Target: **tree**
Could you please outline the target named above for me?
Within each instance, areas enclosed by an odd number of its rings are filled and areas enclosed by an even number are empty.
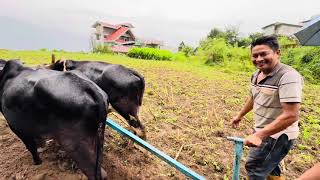
[[[181,51],[183,52],[186,57],[188,57],[192,55],[194,55],[194,50],[191,46],[185,45]]]
[[[221,30],[217,28],[213,28],[208,35],[207,38],[221,38],[225,39],[227,43],[233,46],[235,46],[237,43],[239,39],[239,31],[237,27],[235,26],[228,26],[230,27],[226,27],[224,31]]]
[[[239,32],[238,27],[234,26],[228,26],[230,27],[226,27],[225,33],[223,34],[225,34],[225,38],[228,44],[232,45],[233,46],[237,45],[239,40]]]
[[[213,28],[209,33],[207,36],[207,38],[217,38],[224,37],[224,32],[217,28]]]
[[[263,33],[259,32],[255,32],[255,33],[250,34],[249,37],[251,40],[252,41],[253,41],[263,36]]]
[[[252,40],[248,37],[243,37],[245,38],[240,38],[238,41],[238,47],[246,47],[250,46]]]
[[[179,44],[178,51],[182,51],[182,50],[185,46],[184,42],[183,41]]]

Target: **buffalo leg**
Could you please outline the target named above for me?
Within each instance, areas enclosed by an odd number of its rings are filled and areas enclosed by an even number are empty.
[[[21,132],[21,131],[16,130],[9,125],[10,129],[22,140],[26,147],[30,152],[32,155],[34,164],[37,165],[41,164],[42,162],[37,151],[37,145],[35,139],[31,136]]]
[[[37,147],[42,148],[44,148],[46,143],[45,138],[40,137],[42,136],[38,136],[34,138],[36,143]]]
[[[102,179],[101,175],[101,171],[103,175],[104,174],[105,170],[102,170],[101,165],[100,163],[96,164],[97,151],[96,146],[96,134],[85,133],[79,130],[74,129],[70,130],[70,129],[61,131],[57,134],[57,138],[62,147],[72,158],[77,164],[77,165],[87,177],[89,180],[98,179]],[[98,170],[98,176],[101,178],[96,178],[95,176],[96,168],[100,168],[99,172]],[[102,156],[102,154],[99,155]]]

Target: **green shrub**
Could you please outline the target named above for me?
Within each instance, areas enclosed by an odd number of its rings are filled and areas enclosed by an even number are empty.
[[[305,79],[309,80],[311,82],[316,83],[320,82],[320,48],[318,47],[298,47],[296,48],[292,48],[284,49],[283,48],[281,61],[284,63],[289,65],[293,67],[297,70],[303,75]]]
[[[171,60],[176,61],[183,61],[181,62],[186,61],[187,61],[187,58],[183,52],[178,52],[176,53],[175,53],[171,59]]]
[[[311,73],[314,78],[313,80],[316,82],[319,82],[320,78],[320,59],[313,59],[313,60],[307,67],[311,72]]]
[[[60,49],[54,49],[51,51],[56,52],[67,52],[62,49],[58,50]]]
[[[179,52],[185,53],[183,54],[187,57],[188,57],[192,55],[194,55],[194,50],[191,46],[185,45],[184,45]]]
[[[163,50],[152,48],[145,47],[141,48],[137,48],[131,48],[128,53],[127,55],[130,57],[135,58],[141,59],[158,60],[171,60],[172,56],[173,58],[173,53],[167,50]]]
[[[306,64],[310,63],[310,62],[318,57],[319,57],[320,50],[317,48],[310,48],[312,49],[307,49],[304,54],[302,58],[301,57],[301,62],[302,64]]]
[[[220,38],[209,38],[200,43],[200,47],[198,51],[198,55],[202,55],[205,56],[206,59],[205,64],[210,65],[220,64],[222,63],[229,57],[228,52],[230,48],[229,46],[224,39]]]
[[[218,65],[229,69],[233,71],[235,70],[240,71],[252,71],[254,67],[253,67],[251,62],[250,51],[248,48],[239,47],[228,45],[224,39],[220,38],[209,38],[200,43],[200,47],[198,49],[197,56],[206,58],[205,59],[205,64],[210,65]]]
[[[292,37],[282,36],[281,36],[279,37],[278,38],[278,39],[281,49],[287,48],[296,47],[298,43],[297,41],[298,40]]]
[[[98,44],[100,45],[96,45],[95,48],[94,46],[92,52],[95,53],[108,54],[112,54],[113,52],[110,46],[108,45]]]

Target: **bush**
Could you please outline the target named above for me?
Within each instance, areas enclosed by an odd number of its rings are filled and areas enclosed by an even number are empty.
[[[231,71],[241,71],[250,72],[254,70],[254,66],[252,65],[250,53],[250,49],[242,47],[233,46],[228,44],[223,38],[209,38],[199,43],[201,44],[200,45],[196,54],[198,58],[202,58],[203,59],[205,64],[213,66],[213,65],[217,65],[223,68],[227,69]]]
[[[295,47],[298,45],[297,39],[296,39],[292,37],[283,36],[279,36],[278,39],[281,49]]]
[[[190,50],[183,51],[184,43],[181,43],[179,47],[180,51],[173,59],[181,59],[184,57],[180,54],[185,54],[188,61],[200,60],[200,63],[213,66],[217,66],[227,71],[233,71],[252,72],[256,68],[252,65],[250,51],[247,45],[250,39],[255,39],[262,36],[261,32],[250,35],[248,38],[243,38],[233,44],[225,37],[223,32],[217,29],[213,29],[208,36],[208,37],[201,41],[199,47],[196,48],[195,56],[189,57],[187,52],[190,52]],[[299,46],[296,38],[282,36],[278,38],[281,48],[281,62],[291,66],[301,73],[304,78],[305,79],[312,83],[320,83],[320,47],[313,47]],[[230,33],[232,38],[234,33]],[[234,30],[229,32],[235,32]]]
[[[187,58],[183,52],[179,52],[175,53],[171,59],[171,60],[176,61],[183,61],[181,62],[187,61]]]
[[[190,57],[188,56],[194,55],[194,50],[191,46],[187,46],[187,45],[183,47],[181,51],[182,52],[183,52],[186,57]]]
[[[203,55],[205,56],[206,60],[205,64],[209,65],[220,64],[224,62],[228,57],[228,52],[230,48],[229,46],[224,39],[220,38],[216,39],[217,38],[210,38],[200,43],[200,47],[198,51],[198,55],[204,54]]]
[[[173,58],[173,53],[167,50],[163,50],[152,48],[145,47],[143,48],[131,48],[128,53],[127,55],[130,57],[135,58],[141,59],[158,60],[171,60],[172,56]]]
[[[95,48],[94,46],[92,52],[95,53],[110,54],[114,53],[113,52],[110,46],[108,45],[98,44],[100,45],[96,45]]]
[[[283,49],[282,57],[281,61],[284,63],[289,65],[293,67],[297,70],[308,80],[314,83],[318,83],[320,80],[320,48],[318,47],[299,47],[297,48]]]

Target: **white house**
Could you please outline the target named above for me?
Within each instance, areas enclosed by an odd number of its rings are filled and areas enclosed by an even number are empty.
[[[296,32],[301,29],[302,25],[290,24],[286,23],[276,22],[277,23],[273,23],[266,26],[262,27],[263,33],[266,35],[278,35],[291,36]]]

